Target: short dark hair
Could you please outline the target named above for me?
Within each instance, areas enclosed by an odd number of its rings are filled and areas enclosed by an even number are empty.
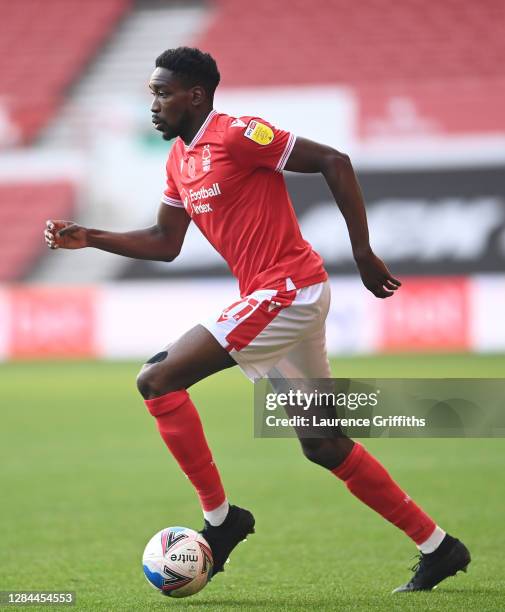
[[[156,67],[164,68],[173,72],[183,83],[189,87],[197,85],[202,85],[210,96],[212,98],[217,87],[220,81],[220,76],[216,62],[212,56],[196,48],[184,47],[173,48],[166,50],[157,57],[155,63]]]

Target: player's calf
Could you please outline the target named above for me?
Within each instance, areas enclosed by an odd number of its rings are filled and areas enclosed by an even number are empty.
[[[145,400],[146,405],[150,413],[155,419],[160,434],[167,447],[193,485],[199,497],[204,513],[213,511],[226,503],[226,497],[218,470],[207,442],[198,412],[186,390],[182,389],[177,391],[167,393],[161,396]]]
[[[323,438],[301,438],[300,443],[305,457],[310,461],[327,469],[332,470],[336,468],[344,461],[351,451],[354,444],[352,440],[342,435],[341,437]]]

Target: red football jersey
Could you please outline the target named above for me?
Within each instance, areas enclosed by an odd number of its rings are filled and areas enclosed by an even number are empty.
[[[295,135],[276,128],[262,119],[251,117],[235,118],[212,110],[188,147],[180,137],[174,143],[167,162],[167,187],[161,200],[168,205],[183,207],[204,235],[226,261],[233,274],[238,280],[242,297],[258,289],[292,290],[322,282],[327,278],[321,258],[302,237],[294,210],[288,194],[282,172],[295,143]]]

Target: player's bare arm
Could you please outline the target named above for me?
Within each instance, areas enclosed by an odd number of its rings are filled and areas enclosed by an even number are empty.
[[[298,138],[286,165],[285,169],[290,171],[304,173],[322,173],[340,209],[347,225],[354,257],[364,285],[377,297],[384,298],[392,296],[396,290],[401,284],[399,280],[393,277],[381,259],[374,254],[370,246],[367,219],[363,196],[351,162],[348,156],[330,147],[302,138]]]
[[[166,205],[161,203],[155,225],[144,229],[127,232],[112,232],[96,229],[85,228],[72,222],[59,220],[49,220],[46,225],[45,236],[46,243],[50,249],[76,249],[90,247],[132,258],[165,261],[171,261],[176,258],[181,249],[190,220],[184,209]]]

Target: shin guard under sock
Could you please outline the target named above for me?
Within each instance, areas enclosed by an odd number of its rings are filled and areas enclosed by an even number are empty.
[[[344,481],[348,489],[359,499],[407,534],[417,545],[425,542],[434,531],[436,527],[435,522],[418,506],[411,499],[395,482],[380,462],[373,457],[361,444],[355,443],[351,451],[341,465],[331,471],[339,478]]]
[[[150,413],[155,417],[159,431],[165,443],[183,471],[192,483],[200,499],[202,508],[207,511],[212,510],[223,504],[226,498],[218,470],[213,461],[212,455],[207,443],[200,418],[197,411],[186,390],[178,390],[153,399],[145,400],[146,405]]]

